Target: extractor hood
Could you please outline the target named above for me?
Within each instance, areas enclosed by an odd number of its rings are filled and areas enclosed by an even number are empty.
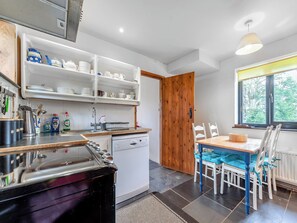
[[[75,41],[81,16],[83,0],[0,0],[0,18],[21,25],[43,32],[63,38],[71,41]]]

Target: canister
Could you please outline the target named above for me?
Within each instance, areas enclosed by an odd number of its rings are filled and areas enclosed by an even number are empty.
[[[15,120],[16,124],[16,141],[19,141],[21,139],[20,132],[21,124],[20,119],[17,119]]]
[[[0,119],[0,145],[9,145],[13,142],[13,138],[15,134],[14,125],[13,126],[14,120],[12,119]]]

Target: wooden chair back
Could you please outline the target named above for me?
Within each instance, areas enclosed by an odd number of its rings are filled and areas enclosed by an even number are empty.
[[[209,127],[210,134],[211,138],[219,136],[219,132],[218,128],[217,123],[213,123],[215,124],[208,123]]]
[[[266,149],[270,140],[271,135],[273,128],[273,126],[268,126],[266,130],[263,138],[262,139],[260,146],[259,152],[257,158],[256,164],[255,167],[255,172],[256,170],[259,174],[262,170],[262,169],[264,162],[266,151]]]
[[[197,147],[196,149],[199,140],[204,139],[206,139],[206,129],[204,123],[200,124],[202,125],[196,125],[195,127],[194,123],[192,123],[192,127],[194,140],[194,150],[196,151]]]

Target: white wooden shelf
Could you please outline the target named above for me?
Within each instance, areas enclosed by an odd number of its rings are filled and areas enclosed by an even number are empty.
[[[81,81],[93,81],[95,77],[95,75],[87,73],[80,72],[72,70],[68,70],[66,69],[48,65],[46,64],[42,64],[26,61],[25,64],[31,74],[35,74],[37,75],[55,78],[70,79],[75,79]]]
[[[88,96],[76,94],[64,94],[56,92],[42,91],[34,90],[30,90],[26,89],[25,92],[27,96],[27,98],[31,98],[48,99],[65,100],[70,101],[74,101],[91,102],[95,102],[95,97],[93,96]]]
[[[140,88],[141,90],[140,75],[141,71],[139,67],[109,58],[104,57],[88,52],[54,42],[30,35],[23,34],[21,48],[21,73],[22,71],[21,80],[21,91],[23,98],[35,98],[53,100],[59,100],[84,102],[114,104],[129,105],[140,105]],[[93,70],[94,74],[85,73],[66,69],[45,64],[41,64],[27,61],[28,48],[35,48],[43,55],[47,55],[51,58],[56,58],[59,60],[72,61],[77,64],[81,61],[85,61],[90,63]],[[59,87],[64,87],[72,89],[76,92],[80,92],[85,88],[90,88],[94,96],[87,96],[75,94],[66,94],[55,92],[42,91],[27,89],[31,85],[44,85],[56,89]],[[98,90],[109,92],[113,92],[117,94],[123,91],[127,94],[129,92],[134,92],[137,100],[130,100],[118,98],[103,98],[98,96]],[[99,72],[104,73],[108,71],[113,74],[125,74],[126,80],[123,80],[96,75]]]
[[[139,101],[135,100],[131,100],[119,98],[103,97],[96,97],[96,103],[101,103],[114,104],[131,105],[139,105],[140,103]]]
[[[98,85],[102,85],[114,87],[121,87],[130,89],[134,89],[138,87],[139,85],[139,83],[138,82],[134,82],[130,81],[117,79],[98,75]]]

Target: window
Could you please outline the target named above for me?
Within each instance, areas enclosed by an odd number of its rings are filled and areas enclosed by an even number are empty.
[[[240,71],[238,73],[239,80],[238,84],[239,106],[238,110],[239,112],[239,124],[246,124],[257,127],[265,127],[269,125],[274,125],[282,123],[282,128],[293,129],[297,129],[297,56],[295,61],[294,61],[296,68],[292,69],[287,69],[287,66],[281,67],[280,72],[269,72],[272,70],[266,66],[274,67],[271,69],[275,71],[275,63],[265,65]],[[275,62],[279,64],[279,61]]]

